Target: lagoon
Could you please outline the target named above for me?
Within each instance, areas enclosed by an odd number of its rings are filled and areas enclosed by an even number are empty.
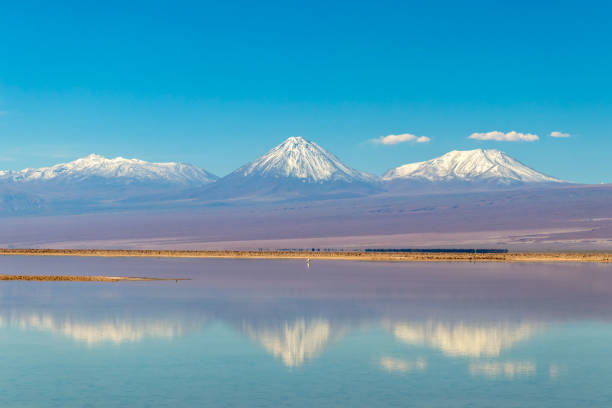
[[[425,407],[544,407],[609,406],[612,402],[610,353],[612,349],[612,268],[605,264],[569,263],[562,264],[400,263],[312,260],[309,267],[299,260],[161,259],[0,256],[2,274],[137,276],[192,279],[187,281],[63,282],[0,281],[0,385],[0,407],[182,407],[205,406],[248,407],[338,407]]]

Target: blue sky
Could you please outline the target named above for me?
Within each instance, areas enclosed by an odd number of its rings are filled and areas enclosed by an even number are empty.
[[[0,4],[0,142],[0,170],[49,165],[95,152],[108,156],[136,157],[153,161],[185,161],[222,176],[291,136],[301,136],[317,142],[353,167],[378,174],[403,163],[429,159],[454,149],[498,148],[540,171],[577,182],[612,182],[612,30],[608,20],[612,7],[604,2],[489,2],[361,2],[357,1],[265,2],[66,2],[14,2]],[[468,138],[472,133],[494,131],[538,134],[538,141],[483,141]],[[427,143],[376,144],[370,141],[385,135],[406,133],[431,138]],[[550,138],[552,130],[571,134],[569,138]]]

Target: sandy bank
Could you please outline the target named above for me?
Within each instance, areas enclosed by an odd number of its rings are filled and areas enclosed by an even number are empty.
[[[21,281],[68,281],[91,282],[109,282],[132,281],[148,281],[171,280],[186,280],[184,279],[163,279],[157,278],[135,277],[96,276],[82,276],[60,275],[4,275],[0,275],[0,280]]]
[[[166,250],[107,250],[85,249],[0,249],[0,255],[53,256],[127,257],[193,258],[226,258],[249,259],[304,259],[341,260],[384,261],[419,262],[587,262],[608,263],[612,262],[612,253],[606,252],[551,252],[539,253],[517,252],[488,254],[460,253],[387,253],[365,252],[297,252],[271,251],[198,251]]]

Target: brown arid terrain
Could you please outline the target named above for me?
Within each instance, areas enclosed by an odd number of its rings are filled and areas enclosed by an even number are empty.
[[[612,263],[612,252],[532,252],[484,253],[421,252],[375,252],[353,251],[316,252],[304,251],[194,251],[172,250],[114,250],[92,249],[0,249],[0,255],[41,256],[117,257],[180,258],[230,258],[253,259],[297,259],[340,260],[420,262],[585,262]],[[137,280],[146,278],[115,278]],[[96,278],[115,279],[111,277],[98,277]],[[83,277],[89,280],[97,277]],[[51,276],[44,280],[53,280]]]
[[[304,202],[299,201],[279,203],[253,203],[158,210],[124,211],[66,215],[29,216],[0,218],[0,247],[7,248],[103,249],[217,251],[230,250],[242,251],[308,248],[326,248],[348,251],[370,248],[489,248],[508,249],[512,252],[612,252],[612,185],[597,186],[571,186],[552,189],[428,194],[405,196],[383,196]]]

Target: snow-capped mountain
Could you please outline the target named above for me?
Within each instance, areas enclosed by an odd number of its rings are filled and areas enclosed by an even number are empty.
[[[526,166],[500,151],[488,150],[453,151],[432,160],[404,165],[390,170],[381,178],[351,168],[317,144],[300,137],[291,137],[257,159],[243,166],[221,179],[195,166],[175,162],[157,163],[119,157],[112,159],[93,154],[70,162],[42,168],[17,171],[0,171],[0,214],[27,213],[73,213],[104,210],[171,208],[182,208],[245,202],[266,202],[318,200],[364,196],[380,193],[402,196],[412,192],[461,192],[471,190],[493,190],[511,187],[560,185],[563,181],[540,173]]]
[[[213,197],[219,197],[276,199],[282,196],[287,198],[294,197],[328,195],[342,196],[360,194],[376,190],[379,181],[378,177],[354,169],[341,162],[337,157],[330,153],[314,142],[308,141],[301,137],[290,137],[283,142],[252,162],[236,170],[220,180],[205,191],[205,195]]]
[[[61,182],[65,181],[74,182],[79,182],[95,180],[127,184],[140,183],[147,183],[201,186],[215,181],[218,177],[192,165],[172,162],[164,163],[152,163],[137,159],[128,159],[120,157],[110,159],[96,154],[92,154],[68,163],[61,163],[54,166],[34,169],[30,168],[15,172],[6,172],[0,175],[1,179],[9,180],[14,183],[43,182]]]
[[[28,213],[34,211],[50,213],[74,213],[104,209],[150,208],[171,205],[182,200],[184,191],[202,187],[215,182],[217,177],[195,166],[179,163],[152,163],[141,160],[118,157],[111,159],[94,154],[70,162],[42,168],[30,168],[19,171],[10,171],[0,174],[0,213]]]
[[[337,157],[330,153],[314,142],[308,141],[301,137],[291,137],[254,161],[238,169],[232,173],[243,177],[258,176],[281,178],[295,178],[310,183],[320,183],[329,181],[360,182],[368,182],[375,181],[376,177],[353,169],[342,163]]]
[[[526,166],[503,152],[493,149],[476,149],[467,151],[452,151],[441,156],[427,161],[412,163],[391,169],[383,175],[383,180],[388,182],[399,181],[407,181],[439,183],[460,182],[505,185],[540,183],[563,183],[564,181],[545,175]]]

